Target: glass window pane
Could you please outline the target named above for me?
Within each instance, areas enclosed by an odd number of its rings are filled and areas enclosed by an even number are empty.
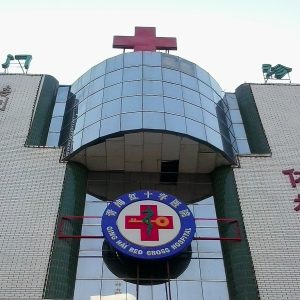
[[[103,102],[106,102],[114,99],[119,98],[121,97],[122,85],[123,84],[116,84],[116,85],[108,87],[104,89],[104,93]]]
[[[81,147],[82,143],[81,144],[82,138],[82,131],[79,131],[78,133],[73,136],[72,141],[73,142],[72,145],[73,146],[72,149],[74,151],[79,148]]]
[[[186,117],[189,118],[193,119],[198,122],[203,123],[203,113],[201,108],[197,106],[190,104],[186,102],[184,102],[185,112]]]
[[[99,106],[91,110],[86,113],[84,127],[86,127],[92,124],[101,119],[101,110],[102,106]]]
[[[195,76],[195,65],[192,63],[186,60],[182,59],[180,59],[180,70],[185,73],[190,75]]]
[[[152,111],[163,112],[164,110],[164,106],[163,97],[159,96],[144,96],[143,99],[143,111]]]
[[[65,107],[66,103],[56,103],[53,110],[53,117],[58,116],[63,116],[64,114]]]
[[[113,117],[105,119],[104,119],[101,121],[100,136],[105,136],[109,134],[119,132],[120,130],[120,115]]]
[[[143,81],[143,94],[146,95],[162,95],[162,82],[160,81]]]
[[[196,66],[196,71],[198,79],[200,79],[200,80],[208,85],[210,85],[210,77],[209,73],[205,71],[205,70],[198,66]]]
[[[204,124],[217,131],[218,132],[220,132],[219,124],[218,123],[218,119],[216,117],[205,110],[203,110]]]
[[[67,86],[60,86],[58,89],[57,95],[56,98],[56,102],[66,102],[68,98],[69,88],[71,87]]]
[[[233,124],[234,131],[236,139],[237,138],[246,138],[246,134],[245,132],[244,125],[242,124]]]
[[[183,280],[200,280],[200,269],[199,260],[197,259],[191,259],[189,264],[187,268],[178,278],[178,279]],[[184,262],[181,262],[181,264],[184,264]]]
[[[202,96],[201,99],[201,104],[204,109],[209,112],[213,114],[213,115],[217,115],[216,110],[217,109],[217,105],[211,100],[206,97]]]
[[[81,130],[83,129],[84,123],[85,115],[83,115],[79,117],[75,122],[75,127],[74,132],[75,134]]]
[[[82,141],[82,143],[83,145],[92,141],[98,138],[99,137],[100,123],[101,122],[98,122],[88,127],[83,130]]]
[[[85,100],[81,102],[78,104],[78,113],[77,115],[79,116],[85,113],[86,112],[86,108],[87,100]],[[76,109],[76,108],[77,107],[73,108]]]
[[[228,290],[227,287],[227,283],[225,282],[202,282],[203,292],[204,300],[218,299],[219,300],[229,300]]]
[[[223,260],[221,259],[200,259],[201,274],[202,280],[226,280],[226,278]]]
[[[102,103],[103,95],[103,90],[100,91],[96,93],[95,93],[89,97],[88,96],[86,106],[87,110],[88,110],[97,106]]]
[[[90,95],[104,88],[104,76],[100,77],[90,83],[89,88],[89,93]]]
[[[176,132],[186,133],[186,125],[185,118],[183,117],[169,114],[165,114],[166,126],[166,130],[168,130]]]
[[[190,89],[182,87],[183,92],[183,96],[184,100],[198,106],[201,106],[200,95],[199,93]]]
[[[170,113],[171,113],[184,116],[184,109],[183,102],[184,101],[171,98],[164,97],[165,112]]]
[[[220,149],[223,150],[223,145],[221,135],[212,129],[206,126],[205,127],[207,139],[208,142]]]
[[[213,101],[214,99],[213,95],[213,91],[210,86],[207,85],[201,81],[198,81],[199,88],[199,92],[205,96]]]
[[[81,257],[78,259],[77,272],[76,278],[79,279],[101,279],[102,275],[102,264],[103,262],[101,258],[96,257],[92,257],[84,258],[86,257]]]
[[[243,123],[240,112],[239,110],[230,110],[230,114],[232,122],[233,123]]]
[[[113,72],[106,74],[105,79],[105,85],[106,87],[109,86],[122,82],[123,69],[119,70],[117,70]]]
[[[124,58],[124,67],[126,67],[137,66],[142,65],[142,52],[128,52],[130,53],[125,53]]]
[[[131,97],[124,97],[122,100],[122,113],[132,112],[141,111],[142,109],[142,97],[140,96],[133,96]]]
[[[173,84],[165,82],[163,82],[164,96],[175,98],[183,99],[182,98],[182,89],[180,85]]]
[[[181,75],[182,85],[194,90],[198,91],[198,84],[197,79],[191,76],[187,75],[183,73],[181,73]]]
[[[60,133],[53,133],[49,132],[47,139],[47,146],[52,147],[58,146],[59,139],[60,135]]]
[[[246,139],[237,139],[236,141],[238,148],[240,154],[247,154],[251,153],[248,142]]]
[[[230,109],[239,109],[239,108],[236,96],[234,95],[236,94],[230,93],[226,93],[226,98],[228,105]]]
[[[161,66],[161,54],[158,52],[148,52],[144,51],[143,54],[143,63],[144,65],[153,66]]]
[[[106,65],[106,61],[102,62],[94,66],[91,71],[91,80],[93,80],[97,78],[98,77],[102,76],[105,72]]]
[[[117,70],[123,68],[123,56],[122,54],[111,58],[106,61],[106,73],[113,72],[111,71]]]
[[[123,72],[123,80],[126,81],[141,80],[142,78],[142,67],[133,67],[129,68],[125,68]]]
[[[180,72],[179,71],[163,68],[162,69],[163,80],[166,81],[174,83],[181,84]]]
[[[90,281],[82,280],[76,280],[74,295],[74,300],[90,300],[90,296],[93,295],[100,295],[101,285],[101,280],[88,280]]]
[[[187,134],[195,137],[205,141],[206,140],[206,136],[204,126],[203,124],[199,123],[189,119],[186,119],[187,127]]]
[[[63,118],[64,117],[55,117],[53,118],[52,118],[50,126],[49,131],[56,132],[60,132],[62,124]]]
[[[177,281],[178,293],[178,299],[186,299],[188,298],[188,300],[203,300],[202,293],[202,289],[201,282],[199,281]],[[211,298],[211,300],[214,299],[218,299],[216,298]]]
[[[127,96],[140,95],[142,94],[142,82],[140,81],[132,81],[130,82],[124,82],[123,85],[123,96]]]
[[[121,128],[122,132],[124,130],[138,129],[142,128],[142,113],[140,112],[136,113],[132,113],[122,114],[121,119]]]
[[[168,55],[166,54],[162,54],[162,66],[165,67],[175,69],[177,69],[178,71],[179,67],[179,62],[177,57],[175,56]]]
[[[163,113],[149,112],[144,112],[143,115],[143,128],[152,129],[165,129],[165,124],[164,115]]]
[[[116,99],[118,100],[111,101],[103,104],[102,115],[102,117],[103,119],[114,115],[122,113],[121,112],[121,99]]]
[[[143,69],[143,79],[146,80],[162,80],[162,72],[161,67],[152,67],[144,66]]]

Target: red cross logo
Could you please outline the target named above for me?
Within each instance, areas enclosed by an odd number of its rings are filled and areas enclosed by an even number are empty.
[[[177,45],[176,38],[170,37],[156,37],[156,27],[135,27],[135,36],[114,36],[113,43],[113,48],[130,49],[134,49],[134,51],[146,51],[167,50],[177,50]]]
[[[157,209],[157,205],[140,205],[140,216],[125,216],[125,229],[140,229],[141,237],[141,241],[159,241],[159,229],[174,229],[173,222],[173,216],[158,216]]]

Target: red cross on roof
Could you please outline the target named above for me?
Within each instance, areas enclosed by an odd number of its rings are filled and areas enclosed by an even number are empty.
[[[113,48],[130,49],[134,49],[134,51],[146,51],[167,50],[177,50],[177,43],[176,38],[170,37],[156,37],[156,27],[135,27],[135,36],[114,36],[113,43]]]

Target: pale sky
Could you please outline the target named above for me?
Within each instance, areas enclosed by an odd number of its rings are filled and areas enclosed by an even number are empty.
[[[196,63],[210,73],[219,83],[225,91],[234,91],[236,87],[245,82],[263,83],[261,67],[262,63],[281,64],[293,68],[291,75],[292,83],[300,83],[300,0],[294,0],[182,0],[122,0],[47,0],[0,0],[1,39],[0,50],[0,65],[4,62],[7,54],[30,54],[34,56],[28,73],[50,74],[59,80],[60,84],[71,84],[86,71],[96,64],[108,58],[122,53],[122,49],[112,49],[113,35],[134,35],[134,26],[147,26],[156,27],[157,36],[177,37],[178,50],[169,52]]]

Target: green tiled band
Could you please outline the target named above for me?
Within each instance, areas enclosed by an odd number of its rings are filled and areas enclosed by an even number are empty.
[[[258,289],[255,276],[250,250],[245,232],[243,220],[233,172],[232,167],[222,167],[213,172],[212,176],[216,210],[218,218],[233,218],[238,220],[240,225],[242,240],[241,242],[229,241],[222,241],[222,248],[226,273],[230,298],[236,300],[254,300],[259,299]],[[228,227],[219,225],[219,228],[221,236],[226,236]]]
[[[49,263],[48,273],[44,290],[44,298],[49,299],[72,299],[74,290],[78,257],[80,243],[80,239],[58,239],[56,232],[53,242],[52,252]],[[84,212],[84,208],[86,192],[87,172],[86,168],[76,163],[68,163],[66,169],[63,188],[61,197],[58,218],[58,222],[62,216],[73,216],[77,215],[82,216]],[[71,223],[68,227],[68,234],[76,235],[80,235],[82,222],[78,221]]]

